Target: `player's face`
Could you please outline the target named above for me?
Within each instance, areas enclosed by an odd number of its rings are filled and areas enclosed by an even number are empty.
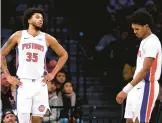
[[[57,72],[56,78],[58,82],[63,83],[65,82],[66,78],[66,77],[65,73],[63,73],[59,72],[58,74]]]
[[[16,119],[15,115],[11,114],[9,114],[5,116],[4,121],[6,123],[15,123]]]
[[[132,24],[132,28],[134,32],[137,37],[137,38],[141,39],[142,38],[143,39],[146,33],[147,29],[146,25]]]
[[[39,28],[40,30],[43,24],[43,18],[42,14],[38,13],[35,13],[29,20],[29,24],[30,24],[34,27],[39,30]]]
[[[68,94],[71,94],[73,90],[72,84],[70,83],[66,83],[64,86],[64,92]]]

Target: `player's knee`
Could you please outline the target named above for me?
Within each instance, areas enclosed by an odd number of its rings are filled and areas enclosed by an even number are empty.
[[[42,123],[43,119],[43,117],[39,116],[32,116],[32,123]]]

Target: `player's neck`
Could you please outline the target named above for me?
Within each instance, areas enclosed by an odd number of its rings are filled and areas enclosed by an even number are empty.
[[[29,26],[29,28],[27,30],[28,33],[34,37],[38,35],[39,35],[40,31],[41,30],[37,30],[33,27]]]
[[[145,34],[142,39],[144,39],[148,37],[148,36],[152,34],[151,30],[149,29]]]

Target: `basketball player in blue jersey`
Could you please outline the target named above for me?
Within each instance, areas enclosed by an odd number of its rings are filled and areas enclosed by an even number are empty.
[[[148,12],[144,11],[138,11],[134,13],[133,12],[131,19],[131,26],[134,32],[137,37],[138,38],[142,40],[140,44],[139,50],[137,54],[137,60],[135,73],[132,81],[125,86],[121,92],[117,95],[116,99],[119,104],[123,103],[123,101],[127,96],[125,112],[125,116],[123,116],[127,119],[127,123],[134,123],[132,122],[139,123],[149,123],[152,111],[154,107],[156,99],[157,99],[159,91],[159,85],[158,81],[160,77],[161,73],[162,61],[162,53],[161,44],[158,38],[155,34],[152,33],[151,29],[152,21],[152,17]]]
[[[18,86],[17,91],[17,107],[18,117],[19,123],[42,123],[42,118],[43,116],[49,108],[48,97],[47,82],[52,80],[55,76],[58,71],[63,67],[66,62],[68,58],[68,55],[64,48],[59,44],[55,38],[48,34],[40,31],[41,28],[43,24],[44,18],[44,12],[42,9],[38,8],[30,8],[24,12],[24,25],[26,29],[22,31],[18,31],[11,35],[8,40],[2,48],[1,51],[1,62],[2,70],[6,76],[8,82],[13,85],[17,85]],[[18,78],[11,76],[9,71],[7,67],[6,58],[6,57],[14,46],[18,45],[18,65],[17,76]],[[54,50],[59,57],[58,61],[56,66],[51,73],[44,74],[46,73],[45,68],[45,55],[47,50],[49,46]],[[30,114],[32,114],[31,118]]]

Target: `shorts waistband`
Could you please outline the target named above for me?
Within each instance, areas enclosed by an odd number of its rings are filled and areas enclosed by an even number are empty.
[[[37,79],[33,79],[23,78],[19,78],[19,80],[31,80],[33,82],[38,81],[43,79],[41,78]]]

